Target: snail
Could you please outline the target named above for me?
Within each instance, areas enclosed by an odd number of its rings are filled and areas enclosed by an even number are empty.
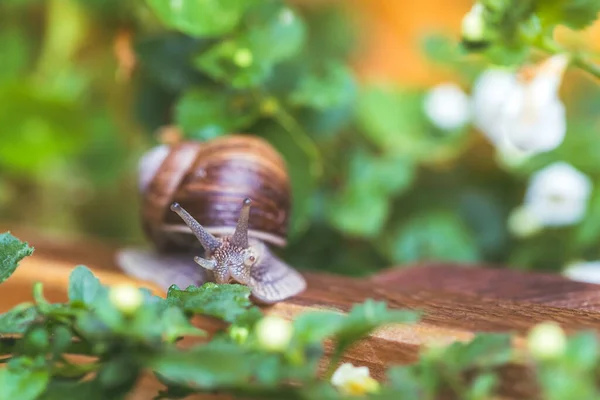
[[[117,263],[128,274],[138,278],[151,281],[166,289],[174,284],[180,287],[198,286],[208,281],[222,284],[235,283],[248,286],[255,303],[273,304],[305,291],[306,283],[302,275],[273,252],[270,246],[283,247],[287,244],[288,221],[291,207],[291,190],[286,165],[282,156],[265,140],[257,136],[242,134],[231,134],[202,142],[188,140],[170,145],[161,145],[147,152],[141,159],[139,165],[139,191],[141,195],[141,217],[143,230],[152,245],[150,249],[131,248],[118,251]]]

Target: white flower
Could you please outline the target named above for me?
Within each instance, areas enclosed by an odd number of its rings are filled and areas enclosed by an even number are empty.
[[[344,363],[333,373],[331,380],[332,385],[336,386],[338,389],[346,394],[357,395],[378,391],[380,386],[378,382],[370,376],[369,368],[364,366],[358,367],[353,366],[351,363]]]
[[[596,284],[600,284],[600,260],[596,261],[577,261],[569,264],[563,272],[563,275],[572,280],[576,281]]]
[[[453,83],[444,83],[437,86],[430,90],[426,96],[424,102],[424,109],[426,114],[433,124],[444,130],[452,130],[463,126],[470,120],[470,107],[468,95],[457,85]]]
[[[110,288],[109,293],[109,298],[112,304],[120,311],[127,314],[132,314],[143,304],[143,297],[139,289],[134,286],[127,284],[121,284]]]
[[[553,322],[545,322],[536,325],[529,331],[527,339],[527,345],[530,353],[535,357],[539,359],[549,359],[559,357],[565,352],[567,341],[565,333],[559,325]]]
[[[284,351],[287,347],[292,337],[293,329],[290,322],[282,318],[275,316],[266,316],[259,321],[255,327],[258,343],[264,349],[277,352]]]
[[[476,42],[482,40],[484,36],[485,30],[485,22],[483,17],[483,13],[484,9],[483,5],[479,3],[475,3],[472,7],[470,11],[464,16],[461,25],[462,33],[462,37],[470,41]]]
[[[543,226],[563,226],[577,223],[584,217],[592,189],[592,183],[590,179],[570,165],[564,162],[555,162],[532,175],[525,196],[524,205]]]
[[[549,58],[534,68],[528,68],[515,73],[499,69],[491,69],[484,72],[476,81],[473,92],[474,124],[499,148],[505,147],[507,142],[521,151],[532,154],[553,150],[563,142],[566,131],[566,117],[565,108],[558,95],[559,87],[569,60],[566,55],[556,55]]]

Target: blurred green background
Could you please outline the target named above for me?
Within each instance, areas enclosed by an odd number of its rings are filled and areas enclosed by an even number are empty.
[[[572,260],[593,260],[599,257],[600,195],[595,187],[584,219],[572,225],[546,229],[530,237],[517,237],[508,230],[509,215],[522,203],[530,174],[556,161],[568,162],[596,183],[600,177],[600,90],[587,76],[569,69],[560,93],[567,107],[568,135],[560,148],[536,156],[516,167],[500,163],[488,141],[470,124],[447,133],[432,124],[423,111],[424,98],[434,85],[449,80],[470,92],[476,77],[490,64],[459,49],[460,19],[472,2],[407,1],[247,1],[241,0],[184,2],[185,13],[174,13],[163,1],[75,0],[3,0],[0,4],[0,219],[8,226],[26,226],[49,232],[89,235],[123,245],[143,245],[136,178],[138,158],[175,128],[185,137],[203,140],[231,132],[253,133],[267,138],[286,158],[294,188],[294,206],[289,245],[282,254],[295,267],[361,275],[386,267],[430,260],[503,264],[511,267],[560,271]]]

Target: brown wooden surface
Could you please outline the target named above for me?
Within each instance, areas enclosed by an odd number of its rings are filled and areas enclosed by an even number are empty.
[[[433,343],[450,343],[457,340],[470,340],[477,332],[510,331],[521,335],[538,322],[550,320],[560,322],[566,330],[600,329],[600,286],[574,282],[557,275],[527,273],[510,270],[443,264],[428,264],[402,268],[392,268],[369,279],[355,279],[324,274],[305,274],[309,285],[306,292],[294,299],[265,308],[265,312],[291,319],[301,312],[320,310],[331,310],[343,313],[348,311],[352,305],[370,298],[385,301],[393,308],[422,310],[424,314],[422,321],[415,325],[393,325],[375,332],[350,351],[344,361],[368,366],[375,377],[381,378],[385,368],[392,364],[410,363],[416,360],[421,346]],[[66,300],[66,286],[71,269],[78,263],[65,244],[64,251],[68,254],[61,256],[56,247],[40,245],[41,239],[33,239],[29,242],[37,248],[34,256],[25,259],[20,268],[0,289],[0,313],[21,302],[31,300],[31,288],[34,281],[44,282],[46,297],[53,302]],[[94,257],[87,253],[87,265],[107,284],[126,281],[149,287],[158,295],[165,294],[153,285],[128,278],[115,269],[111,247],[89,246],[88,250],[94,253],[100,248],[103,255]],[[516,366],[504,370],[506,392],[510,398],[530,398],[533,387],[522,367]],[[161,386],[149,378],[141,383],[138,391],[132,395],[131,400],[146,399]],[[221,328],[213,320],[197,319],[197,324],[210,331]]]

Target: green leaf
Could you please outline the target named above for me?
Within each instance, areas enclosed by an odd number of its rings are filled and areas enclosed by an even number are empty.
[[[474,339],[466,343],[460,342],[455,342],[446,348],[440,358],[449,364],[457,372],[461,370],[469,370],[473,368],[483,368],[500,366],[509,362],[513,356],[513,348],[511,345],[511,335],[502,333],[486,333],[477,335]]]
[[[356,150],[352,156],[349,169],[348,185],[360,187],[360,190],[373,193],[379,193],[387,196],[400,194],[411,186],[415,178],[415,166],[411,159],[405,156],[393,154],[374,155],[362,150]]]
[[[27,242],[22,242],[14,236],[8,231],[0,234],[0,283],[1,283],[8,279],[15,271],[22,259],[33,254],[34,249],[29,246]]]
[[[183,351],[177,350],[167,351],[157,356],[148,365],[164,379],[174,383],[184,384],[206,389],[216,388],[222,386],[228,386],[247,383],[252,374],[254,367],[252,360],[245,351],[239,346],[221,343],[212,343]]]
[[[254,313],[255,308],[249,299],[251,291],[247,286],[235,284],[225,284],[221,285],[210,282],[199,287],[191,286],[184,290],[181,290],[175,285],[169,288],[167,295],[167,304],[181,308],[185,311],[215,317],[231,323],[235,323],[247,316],[248,313]]]
[[[586,28],[594,23],[598,17],[600,10],[600,2],[596,0],[546,0],[537,3],[537,11],[540,17],[544,22],[565,25],[571,28],[578,30]]]
[[[433,211],[428,213],[414,216],[393,233],[387,243],[387,251],[394,262],[415,262],[425,260],[437,260],[471,262],[479,259],[479,250],[475,240],[456,214],[446,211]]]
[[[307,344],[320,343],[325,339],[335,334],[342,324],[344,317],[342,314],[331,312],[308,312],[300,315],[294,319],[293,323],[295,339],[303,344]]]
[[[390,213],[390,205],[387,197],[379,193],[372,193],[365,191],[359,186],[349,186],[342,192],[338,194],[329,201],[327,205],[328,209],[327,217],[330,222],[335,228],[348,235],[359,237],[374,238],[381,232]]]
[[[249,28],[232,38],[222,41],[203,53],[194,60],[195,65],[214,79],[219,80],[237,89],[254,87],[265,81],[270,75],[274,64],[290,57],[298,52],[304,40],[304,25],[300,18],[290,9],[282,4],[274,3],[264,3],[252,10],[249,15],[246,24]],[[274,36],[277,40],[273,41]]]
[[[568,339],[567,347],[565,357],[565,364],[571,371],[589,371],[594,369],[597,364],[598,356],[600,354],[600,350],[598,340],[594,332],[584,331],[576,333]]]
[[[32,41],[27,37],[27,33],[23,28],[9,27],[0,30],[0,48],[2,48],[2,61],[0,64],[0,83],[15,78],[24,73],[32,54]]]
[[[11,369],[10,367],[0,369],[0,400],[11,400],[15,399],[24,400],[35,400],[44,390],[49,382],[50,374],[48,370],[41,370]]]
[[[262,60],[267,60],[272,63],[276,63],[290,58],[298,53],[304,44],[306,33],[305,25],[301,17],[296,12],[283,2],[264,2],[248,12],[247,23],[250,28],[243,34],[245,39],[250,45],[256,57]]]
[[[214,92],[202,89],[194,89],[185,93],[183,97],[179,99],[175,111],[175,119],[177,123],[189,136],[199,139],[209,139],[221,135],[237,131],[242,131],[255,121],[259,114],[258,108],[250,94],[243,92],[233,92],[221,90]]]
[[[322,111],[326,111],[331,108],[341,107],[354,100],[356,93],[356,86],[353,75],[349,67],[341,63],[328,63],[320,70],[312,74],[306,75],[301,79],[296,89],[290,94],[289,99],[290,103],[294,106],[301,106],[313,108]]]
[[[335,337],[337,342],[336,347],[337,354],[340,354],[356,341],[361,339],[375,329],[385,325],[398,323],[403,324],[409,324],[417,322],[420,316],[418,312],[403,310],[392,310],[388,309],[386,303],[369,299],[361,304],[354,305],[341,324],[336,333]]]
[[[180,337],[185,336],[207,336],[206,332],[192,325],[188,319],[185,316],[182,310],[176,307],[171,306],[166,309],[161,316],[160,320],[163,327],[163,338],[168,341],[171,342]]]
[[[241,89],[254,87],[265,81],[271,72],[272,65],[268,60],[259,58],[255,52],[251,44],[244,40],[237,40],[233,39],[224,41],[218,44],[194,59],[194,65],[214,79],[228,84],[237,89]]]
[[[9,311],[0,315],[0,334],[21,334],[25,332],[30,324],[35,320],[38,315],[37,310],[31,304],[21,304]]]
[[[105,296],[107,292],[107,288],[101,284],[98,278],[86,267],[80,265],[75,268],[70,275],[69,282],[68,294],[70,302],[81,302],[87,305],[91,305],[101,297]]]
[[[421,95],[415,92],[379,87],[366,87],[360,95],[357,110],[358,124],[362,128],[361,133],[369,140],[383,151],[392,153],[418,156],[424,153],[425,148],[424,135],[425,130],[423,120],[419,117],[421,113]]]
[[[235,29],[241,20],[245,11],[254,3],[250,0],[147,0],[147,3],[161,21],[168,26],[190,35],[198,37],[211,37],[225,34]]]

